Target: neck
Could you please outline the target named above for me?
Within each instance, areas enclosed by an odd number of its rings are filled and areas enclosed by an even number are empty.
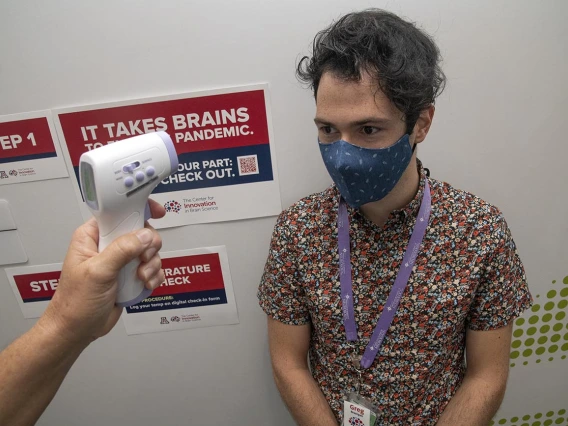
[[[381,200],[361,206],[360,210],[365,217],[380,227],[384,226],[389,216],[393,211],[401,209],[410,203],[416,195],[420,184],[420,177],[417,166],[416,157],[414,156],[397,184],[389,194]]]

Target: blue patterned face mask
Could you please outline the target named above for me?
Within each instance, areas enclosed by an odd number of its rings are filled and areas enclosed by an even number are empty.
[[[386,148],[374,149],[359,147],[342,140],[327,144],[319,142],[320,149],[325,166],[344,199],[351,207],[358,208],[364,204],[377,201],[385,197],[394,187],[400,179],[410,162],[413,151],[409,141],[409,135],[407,133],[391,146]]]

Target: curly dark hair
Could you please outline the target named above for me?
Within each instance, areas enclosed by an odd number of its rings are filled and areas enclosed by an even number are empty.
[[[366,72],[376,80],[379,87],[388,98],[404,115],[407,131],[411,133],[421,111],[432,105],[445,86],[445,76],[440,66],[441,59],[439,50],[431,37],[412,23],[406,21],[394,14],[380,9],[368,9],[363,11],[347,14],[316,35],[313,42],[311,57],[305,55],[298,63],[296,73],[299,80],[312,88],[316,99],[319,82],[324,72],[332,72],[336,77],[360,82],[362,72]]]

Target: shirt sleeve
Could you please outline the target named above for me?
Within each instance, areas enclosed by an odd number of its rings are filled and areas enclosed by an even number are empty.
[[[474,295],[467,320],[469,329],[479,331],[493,330],[504,327],[530,307],[532,303],[532,298],[527,285],[524,268],[518,253],[510,231],[502,215],[498,214],[497,218],[489,228],[484,230],[490,235],[487,244],[490,248],[482,260],[480,282]]]
[[[297,249],[298,239],[296,227],[291,225],[295,222],[289,213],[283,212],[278,219],[273,233],[268,257],[257,295],[260,306],[268,316],[285,324],[292,325],[304,325],[310,321],[309,313],[304,292],[299,280],[297,265]]]

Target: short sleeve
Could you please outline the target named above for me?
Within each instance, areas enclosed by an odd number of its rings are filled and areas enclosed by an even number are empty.
[[[482,273],[480,277],[480,282],[476,289],[467,319],[469,329],[479,331],[485,331],[504,327],[530,307],[532,303],[532,299],[526,281],[525,271],[509,229],[502,215],[498,214],[493,223],[483,229],[488,233],[486,243],[489,248],[481,260]]]
[[[285,324],[294,325],[303,325],[309,322],[310,318],[305,296],[298,277],[297,258],[297,246],[298,240],[296,228],[292,226],[293,219],[290,213],[283,212],[278,219],[273,232],[269,253],[257,295],[260,305],[264,312],[272,318]]]

